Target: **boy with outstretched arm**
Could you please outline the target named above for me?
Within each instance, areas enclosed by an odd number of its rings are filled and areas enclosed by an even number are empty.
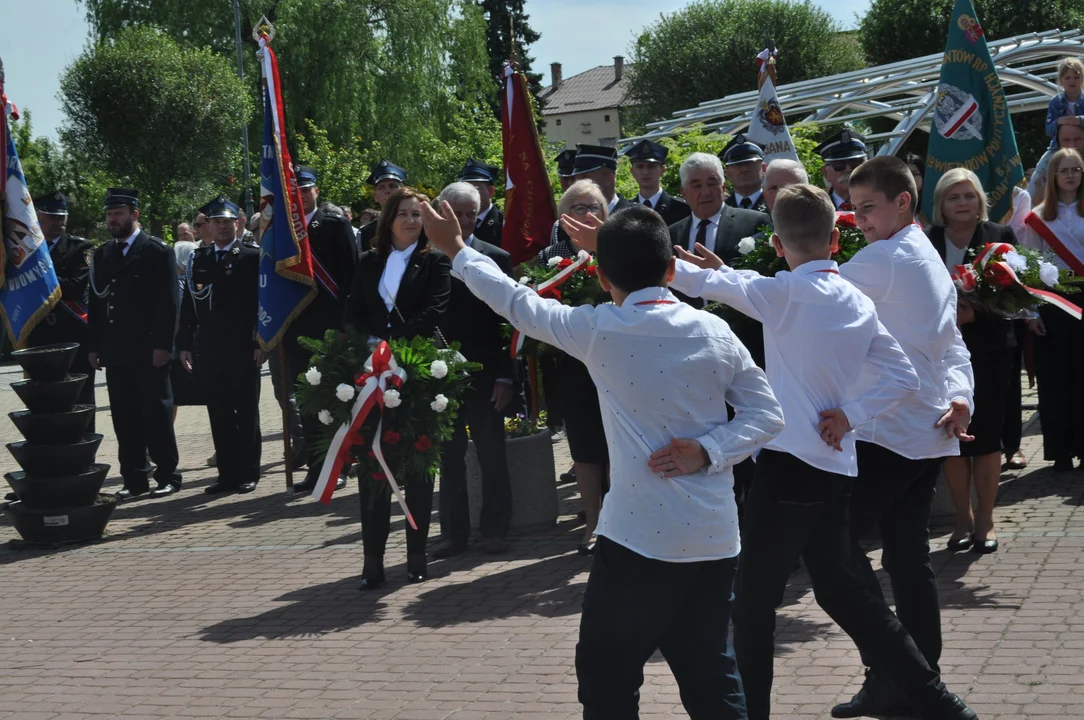
[[[973,439],[967,432],[971,414],[974,380],[968,351],[957,328],[956,290],[939,254],[913,219],[917,195],[913,177],[904,161],[889,155],[868,160],[852,173],[851,184],[856,223],[869,243],[840,268],[842,276],[872,300],[882,323],[897,340],[918,374],[921,389],[895,408],[856,429],[859,475],[852,503],[853,550],[871,592],[881,594],[881,586],[857,540],[858,531],[877,525],[882,543],[882,565],[891,579],[898,616],[932,669],[937,670],[942,647],[938,591],[929,553],[928,521],[935,487],[944,457],[959,455],[959,442]],[[833,717],[848,718],[874,714],[908,714],[915,698],[884,676],[864,651],[867,673],[863,687],[851,701],[834,707]]]
[[[453,271],[476,295],[523,332],[583,360],[597,386],[611,461],[611,486],[598,525],[599,540],[585,594],[575,661],[585,720],[629,720],[636,718],[644,665],[658,648],[676,676],[685,710],[693,720],[745,719],[749,717],[727,634],[740,541],[731,467],[764,445],[783,429],[783,414],[763,374],[723,321],[681,302],[666,288],[675,271],[668,229],[658,213],[638,205],[613,215],[598,231],[597,255],[599,279],[615,300],[613,305],[570,307],[542,297],[505,276],[491,260],[465,247],[454,215],[445,202],[439,212],[423,206],[425,231],[431,243],[453,260]],[[727,422],[727,402],[737,410],[734,419]]]

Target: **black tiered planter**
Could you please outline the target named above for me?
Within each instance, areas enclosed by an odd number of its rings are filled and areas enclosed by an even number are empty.
[[[109,465],[93,463],[103,435],[85,432],[96,408],[86,405],[75,405],[81,385],[94,379],[85,375],[68,375],[68,369],[80,346],[76,342],[15,351],[11,357],[21,364],[31,379],[12,385],[29,409],[8,414],[26,440],[6,445],[23,471],[7,473],[4,477],[20,499],[2,506],[4,511],[25,542],[35,544],[52,544],[93,540],[101,537],[116,505],[114,497],[98,494],[109,470]]]

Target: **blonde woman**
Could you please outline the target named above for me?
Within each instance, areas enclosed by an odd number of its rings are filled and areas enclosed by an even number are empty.
[[[1011,386],[1013,354],[1016,342],[1011,321],[974,307],[961,298],[959,302],[958,320],[963,338],[970,352],[975,381],[974,392],[974,410],[968,432],[975,440],[960,445],[960,456],[947,458],[942,468],[956,508],[956,528],[948,543],[949,550],[971,549],[981,553],[994,553],[998,547],[993,518],[1001,467],[1003,424]],[[1015,243],[1011,227],[991,222],[988,217],[987,197],[977,176],[966,168],[954,168],[944,174],[935,187],[929,238],[949,268],[967,262],[969,251],[980,249],[988,243]],[[978,498],[977,509],[973,512],[971,502],[972,485]]]

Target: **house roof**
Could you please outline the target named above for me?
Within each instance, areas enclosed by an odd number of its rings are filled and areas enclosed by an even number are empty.
[[[559,87],[554,91],[551,86],[544,87],[540,95],[545,104],[541,114],[548,115],[614,108],[625,106],[629,97],[628,84],[628,75],[624,72],[621,81],[614,82],[615,70],[613,64],[596,67],[573,76],[563,79]]]

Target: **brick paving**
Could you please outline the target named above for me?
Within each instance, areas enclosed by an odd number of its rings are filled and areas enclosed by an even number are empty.
[[[169,499],[132,502],[117,509],[105,541],[58,550],[19,549],[7,543],[17,534],[0,519],[0,719],[157,718],[363,718],[400,720],[542,718],[579,718],[573,657],[588,562],[574,553],[582,530],[574,518],[578,505],[572,486],[562,486],[560,523],[550,531],[514,537],[510,554],[494,559],[477,552],[432,564],[429,582],[406,586],[402,518],[396,520],[388,553],[389,588],[376,593],[358,593],[361,555],[355,482],[328,506],[285,496],[277,411],[265,376],[263,411],[266,475],[253,495],[209,498],[201,492],[215,474],[204,462],[213,450],[204,408],[181,408],[177,424],[185,489]],[[1037,422],[1030,421],[1024,448],[1032,466],[1015,476],[1006,474],[997,514],[1001,551],[994,555],[950,554],[943,549],[950,527],[937,528],[934,556],[944,603],[944,673],[951,688],[966,695],[983,718],[1084,717],[1084,513],[1084,472],[1055,475],[1042,461]],[[780,614],[775,717],[823,719],[832,703],[850,696],[861,682],[857,654],[849,640],[817,609],[804,574],[797,573]],[[648,664],[641,705],[643,718],[683,716],[676,685],[661,657]],[[0,411],[19,408],[10,384],[18,370],[0,367]],[[97,416],[106,436],[98,461],[116,463],[108,410]],[[557,446],[558,472],[568,464],[567,447]],[[3,420],[1,438],[14,439],[15,428]],[[14,461],[4,452],[0,469],[15,469]],[[107,404],[101,376],[98,402]],[[120,488],[115,476],[106,488]]]

